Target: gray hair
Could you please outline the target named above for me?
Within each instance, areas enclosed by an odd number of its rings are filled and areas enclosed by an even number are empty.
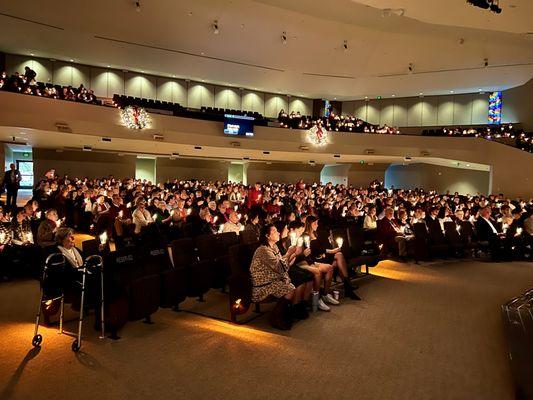
[[[56,241],[58,245],[62,245],[65,239],[70,236],[74,235],[74,231],[72,228],[66,227],[60,227],[57,231],[55,237]]]

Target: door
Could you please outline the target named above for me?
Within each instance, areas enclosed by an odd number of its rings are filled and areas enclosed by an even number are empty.
[[[20,189],[32,189],[34,180],[33,171],[33,161],[17,160],[16,162],[18,171],[20,171],[22,179],[20,183]]]

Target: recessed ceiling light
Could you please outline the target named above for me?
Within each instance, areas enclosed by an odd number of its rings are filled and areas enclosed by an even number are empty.
[[[108,65],[107,64],[107,68],[110,68],[112,66]]]
[[[422,91],[421,93],[420,91],[419,95],[423,95]]]
[[[34,53],[30,53],[30,56],[34,56]]]
[[[392,97],[395,97],[397,95],[393,94],[392,93]]]
[[[466,167],[470,167],[470,164],[466,164]]]
[[[454,93],[454,91],[452,90],[450,90],[450,93]]]
[[[202,52],[199,54],[203,55],[206,53]]]
[[[71,59],[68,61],[73,62],[74,62],[74,59]]]
[[[338,98],[334,97],[334,101],[335,100]]]
[[[143,73],[146,71],[142,70],[139,72]]]

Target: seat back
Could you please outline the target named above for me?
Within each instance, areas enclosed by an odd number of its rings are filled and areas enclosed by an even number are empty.
[[[258,240],[257,236],[255,231],[251,230],[245,230],[241,232],[240,233],[240,237],[241,243],[246,244],[251,244],[257,242]]]
[[[234,232],[226,232],[218,234],[218,238],[222,243],[225,248],[230,248],[230,247],[239,243],[239,239],[238,235]]]

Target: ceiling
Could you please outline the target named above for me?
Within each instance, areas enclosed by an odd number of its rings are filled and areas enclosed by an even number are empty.
[[[139,12],[132,0],[57,0],[53,2],[27,0],[23,2],[0,2],[0,51],[39,56],[93,65],[107,66],[157,75],[180,77],[265,91],[314,98],[346,100],[378,96],[382,97],[441,94],[505,89],[523,84],[533,77],[533,42],[526,34],[533,31],[533,0],[501,0],[502,14],[498,15],[466,5],[464,0],[331,0],[327,2],[316,0],[198,0],[194,1],[142,0]],[[404,16],[383,16],[385,8],[405,8]],[[211,24],[218,19],[219,34],[214,34]],[[283,45],[281,33],[286,31],[287,43]],[[413,73],[408,72],[409,62],[413,64]],[[483,67],[484,59],[488,59],[488,67]],[[344,39],[348,48],[343,50]]]

